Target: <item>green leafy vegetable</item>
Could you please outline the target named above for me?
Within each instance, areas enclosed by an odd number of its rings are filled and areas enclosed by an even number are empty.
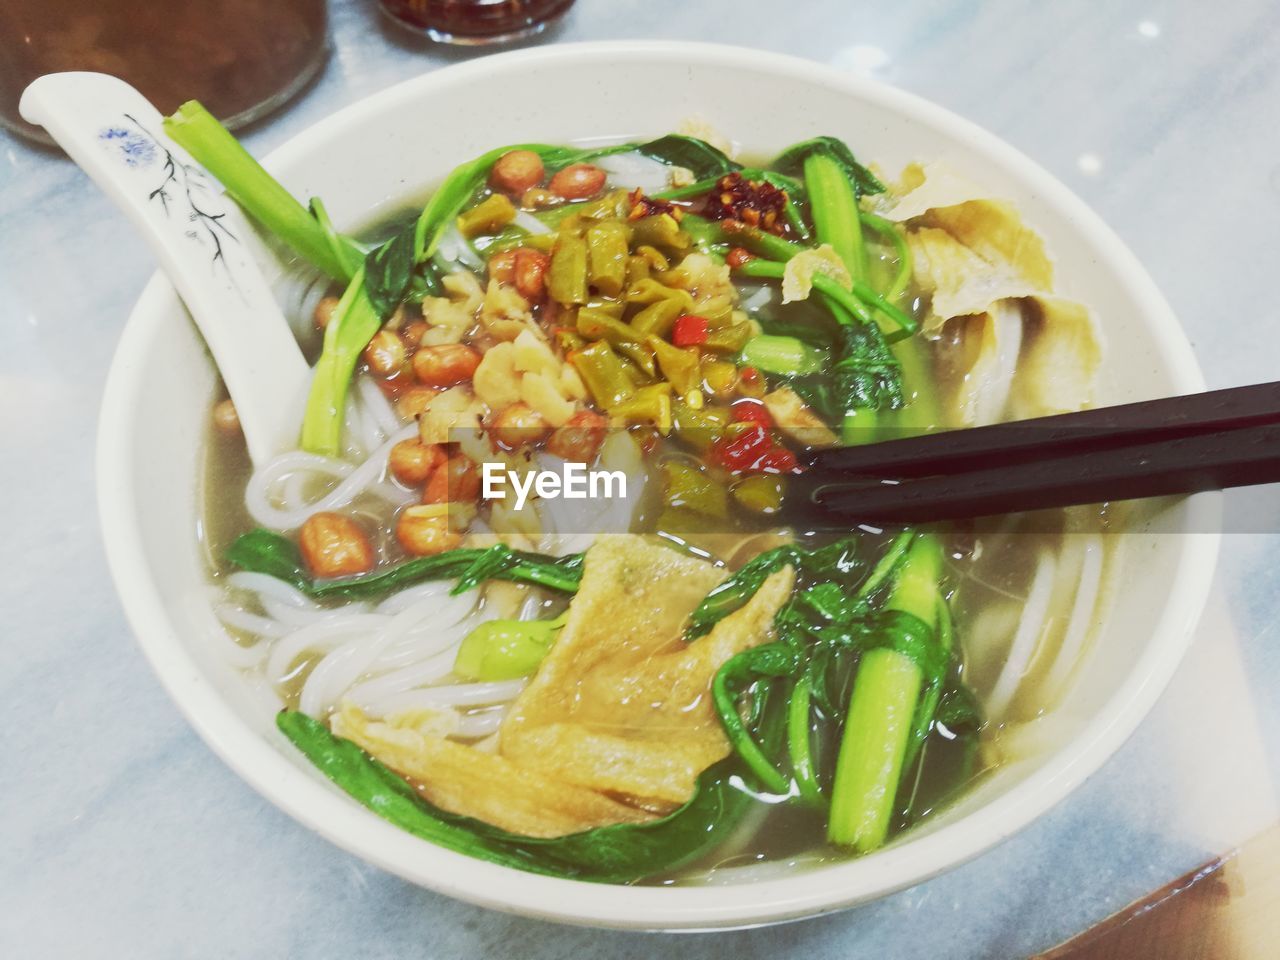
[[[694,611],[690,618],[686,633],[688,639],[694,639],[707,633],[719,621],[745,604],[757,591],[767,577],[790,564],[797,564],[802,554],[800,548],[790,545],[784,545],[761,553],[713,589]]]
[[[740,354],[740,363],[750,365],[769,373],[787,376],[801,376],[813,374],[826,369],[830,357],[822,350],[796,337],[760,334],[747,341]]]
[[[715,764],[701,775],[693,798],[663,818],[641,824],[621,824],[555,838],[523,838],[479,821],[446,812],[421,799],[411,785],[350,741],[334,736],[323,724],[298,711],[284,711],[276,717],[280,731],[332,781],[361,804],[407,832],[451,850],[491,862],[536,873],[601,882],[624,883],[676,869],[691,862],[725,839],[752,800],[732,783],[738,765],[731,759]]]
[[[379,317],[387,317],[401,305],[412,281],[415,267],[414,247],[416,235],[416,225],[411,223],[368,254],[364,266],[365,291]]]
[[[857,161],[849,147],[840,139],[828,136],[819,136],[793,145],[777,157],[772,166],[781,173],[796,176],[802,175],[804,164],[811,155],[818,154],[830,156],[842,169],[853,185],[858,196],[885,192],[885,186],[869,169]]]
[[[583,554],[556,557],[514,550],[500,543],[488,548],[461,548],[411,560],[378,572],[342,579],[316,580],[311,577],[295,544],[285,536],[260,528],[240,536],[227,551],[227,560],[240,569],[267,574],[289,583],[316,599],[365,599],[378,597],[416,582],[456,578],[458,582],[451,592],[455,595],[472,589],[487,580],[506,580],[533,584],[565,592],[575,592],[581,579]]]
[[[269,232],[291,247],[300,256],[334,279],[348,282],[358,268],[365,254],[359,245],[348,238],[336,238],[328,224],[319,221],[250,155],[231,133],[198,102],[193,100],[185,103],[162,122],[165,132],[221,183],[231,197]]]
[[[835,361],[832,367],[832,386],[845,411],[860,409],[880,410],[895,409],[902,406],[904,399],[900,365],[874,325],[860,324],[846,324],[839,327]]]
[[[671,134],[643,144],[636,148],[637,152],[668,165],[683,167],[691,171],[696,180],[702,181],[723,176],[728,173],[741,169],[741,165],[730,159],[723,152],[701,139],[678,134]]]
[[[323,231],[325,238],[335,262],[340,263],[345,274],[344,279],[349,278],[358,270],[362,262],[361,251],[363,247],[356,241],[338,232],[332,223],[325,206],[319,197],[311,197],[308,208],[312,216]]]
[[[737,708],[737,699],[748,684],[758,681],[797,676],[803,664],[796,650],[784,643],[770,643],[740,652],[720,667],[712,680],[712,698],[730,744],[763,788],[771,793],[785,795],[789,790],[789,780],[769,759],[753,737]]]
[[[321,356],[314,369],[303,420],[300,441],[305,450],[334,458],[341,453],[341,430],[345,417],[346,400],[350,382],[362,351],[382,324],[382,317],[368,295],[364,282],[364,266],[356,272],[336,307],[325,329]]]
[[[923,685],[938,681],[946,670],[948,651],[943,651],[935,636],[943,553],[939,540],[929,535],[913,540],[879,622],[879,644],[862,655],[850,697],[832,790],[827,838],[834,844],[866,852],[881,846],[888,834]]]

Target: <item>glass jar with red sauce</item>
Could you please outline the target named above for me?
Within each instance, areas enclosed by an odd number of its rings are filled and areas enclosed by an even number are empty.
[[[383,11],[399,24],[426,34],[436,41],[467,45],[480,45],[520,39],[540,32],[549,23],[566,12],[575,0],[379,0]]]
[[[44,73],[77,70],[114,74],[136,87],[166,114],[188,99],[198,99],[229,126],[244,125],[284,103],[307,83],[324,61],[327,48],[326,0],[201,0],[197,2],[148,2],[136,0],[0,0],[0,121],[21,133],[48,141],[42,131],[21,121],[16,107],[25,85]]]

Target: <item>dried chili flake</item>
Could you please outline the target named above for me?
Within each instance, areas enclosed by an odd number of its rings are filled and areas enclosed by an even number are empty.
[[[782,233],[785,226],[784,212],[787,199],[786,192],[768,182],[748,180],[736,171],[721,177],[711,194],[708,214],[712,219],[733,220],[774,233]]]
[[[683,209],[670,201],[655,198],[645,195],[641,189],[637,188],[629,195],[629,201],[631,205],[628,215],[628,220],[633,221],[649,216],[667,214],[678,222],[683,215]]]

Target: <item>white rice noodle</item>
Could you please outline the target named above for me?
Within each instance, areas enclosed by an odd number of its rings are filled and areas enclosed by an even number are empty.
[[[1051,552],[1044,550],[1040,554],[1024,608],[1005,662],[986,700],[985,706],[988,717],[996,723],[1004,716],[1012,702],[1023,679],[1029,672],[1038,647],[1038,643],[1046,628],[1056,578],[1057,560]]]
[[[304,343],[318,336],[313,321],[316,306],[328,292],[332,281],[329,277],[318,272],[309,264],[297,260],[293,266],[283,274],[273,286],[277,299],[283,306],[283,310],[297,339]]]
[[[261,597],[268,597],[293,607],[310,610],[319,609],[319,604],[293,585],[266,574],[244,571],[238,571],[227,576],[228,585],[237,589],[254,592]]]
[[[540,615],[540,597],[528,596],[516,612],[504,603],[480,603],[477,591],[451,597],[453,581],[437,581],[410,586],[382,600],[375,608],[361,601],[327,609],[289,584],[266,575],[240,571],[229,576],[215,608],[221,622],[257,642],[251,645],[239,643],[223,630],[226,659],[245,670],[258,667],[265,681],[277,687],[296,671],[301,658],[314,660],[300,690],[299,709],[319,718],[348,698],[374,717],[385,717],[420,708],[456,711],[455,737],[474,740],[495,731],[510,700],[524,687],[525,679],[495,683],[448,683],[460,642],[481,622],[504,615],[527,619]],[[251,602],[235,602],[249,595]],[[256,603],[263,613],[250,609]]]
[[[456,736],[465,739],[476,739],[493,734],[497,731],[506,713],[505,709],[487,709],[479,712],[464,714],[460,717]]]
[[[215,608],[215,612],[221,623],[257,637],[276,639],[289,633],[289,625],[272,618],[252,613],[229,603],[220,603]],[[261,655],[260,650],[258,655],[254,657],[253,662],[257,662]]]
[[[635,152],[611,154],[592,161],[607,173],[612,187],[639,188],[646,193],[657,193],[670,187],[670,167],[662,162]]]
[[[379,444],[402,429],[402,423],[384,394],[368,376],[360,376],[355,381],[360,403],[367,421],[372,425],[373,433]]]
[[[346,506],[363,493],[373,494],[396,507],[412,498],[413,493],[383,480],[388,456],[394,444],[417,434],[417,426],[411,424],[396,430],[361,463],[355,467],[344,461],[302,451],[294,451],[278,456],[254,472],[246,487],[245,506],[253,520],[263,527],[282,532],[298,529],[312,513],[334,510]],[[296,482],[287,482],[294,474],[307,474],[309,480],[336,479],[338,484],[314,502],[301,501],[301,486]]]
[[[537,549],[559,556],[585,551],[599,534],[627,532],[632,528],[648,478],[638,445],[630,435],[623,432],[614,432],[607,437],[592,469],[621,472],[627,477],[626,497],[619,496],[581,499],[560,498],[539,500],[536,504],[543,535]],[[557,472],[561,471],[566,461],[547,453],[538,453],[537,468]]]
[[[473,626],[466,617],[474,608],[477,596],[472,593],[446,601],[438,597],[425,597],[388,618],[378,630],[362,634],[347,641],[327,655],[312,669],[302,689],[299,706],[302,711],[317,717],[326,714],[358,680],[372,669],[380,657],[397,643],[426,624],[432,629],[416,631],[423,638],[413,646],[414,660],[432,659],[443,653],[451,652]],[[452,662],[450,658],[439,671],[430,676],[424,675],[420,682],[428,682],[442,677],[449,672]]]
[[[485,266],[485,262],[467,239],[463,236],[454,222],[442,233],[435,252],[435,258],[447,266],[460,265],[472,270],[480,270]]]
[[[515,215],[513,222],[516,226],[524,230],[531,235],[546,235],[553,232],[551,228],[528,211],[520,210]]]
[[[1042,701],[1047,705],[1056,705],[1066,693],[1071,678],[1083,659],[1084,649],[1096,618],[1096,611],[1100,597],[1105,563],[1105,550],[1101,534],[1067,534],[1068,549],[1073,547],[1081,556],[1078,573],[1075,579],[1077,586],[1061,643],[1041,687]]]
[[[240,610],[231,604],[220,603],[221,592],[216,588],[211,588],[214,615],[223,626],[211,624],[210,632],[212,643],[218,648],[216,654],[227,664],[239,670],[250,671],[257,668],[270,648],[271,633],[261,633],[259,628],[265,625],[269,631],[273,626],[267,618],[257,617]],[[248,638],[251,642],[241,642],[238,637],[226,631],[225,626],[233,627],[241,635]],[[244,614],[244,619],[237,619],[236,614]]]

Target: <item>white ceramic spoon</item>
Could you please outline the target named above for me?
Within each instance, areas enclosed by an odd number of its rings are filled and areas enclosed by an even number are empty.
[[[161,115],[138,91],[117,78],[99,73],[71,72],[46,75],[29,84],[20,101],[23,118],[42,127],[140,229],[191,314],[215,360],[236,407],[251,458],[256,466],[296,442],[298,403],[310,371],[247,242],[250,229],[239,209],[193,159],[163,132]]]

